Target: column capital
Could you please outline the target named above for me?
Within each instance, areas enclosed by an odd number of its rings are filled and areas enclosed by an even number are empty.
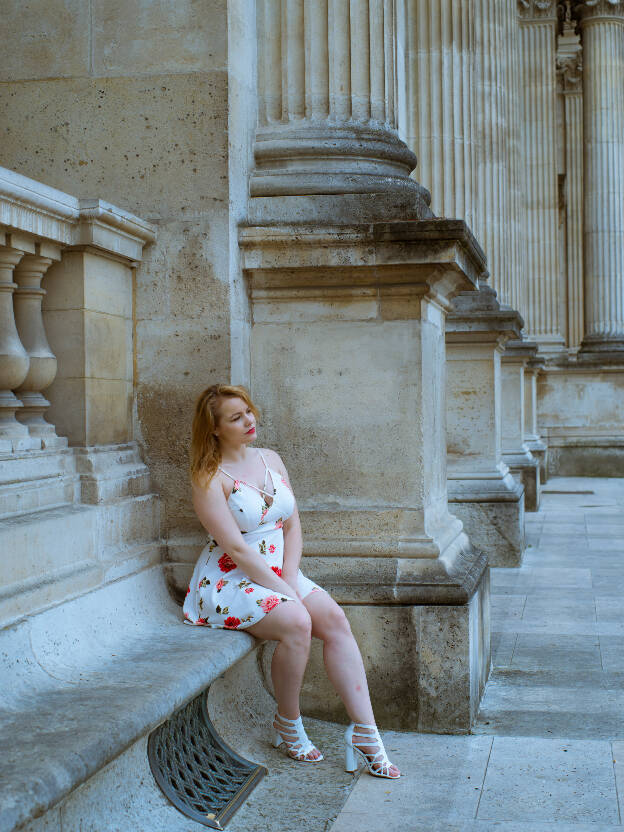
[[[580,54],[574,56],[566,55],[557,55],[557,76],[562,90],[564,94],[582,93],[582,58]]]
[[[624,0],[575,0],[574,5],[574,10],[582,25],[587,22],[602,18],[616,18],[624,23]]]
[[[521,21],[555,22],[557,19],[557,3],[553,0],[517,0],[518,13]]]

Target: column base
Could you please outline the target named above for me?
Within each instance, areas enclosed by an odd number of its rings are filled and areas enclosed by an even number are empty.
[[[449,504],[452,511],[462,522],[472,544],[487,554],[490,566],[499,567],[516,567],[520,565],[525,547],[524,506],[524,487],[508,473],[504,476],[481,478],[451,474],[447,480]]]
[[[525,506],[525,510],[533,512],[539,510],[541,486],[540,485],[540,468],[538,459],[532,456],[531,452],[527,450],[526,451],[518,450],[519,451],[503,452],[503,459],[507,464],[512,474],[517,477],[524,486],[525,491],[524,496]]]
[[[588,361],[597,361],[605,363],[624,363],[624,335],[620,335],[612,337],[592,335],[584,337],[580,349],[577,354],[577,359],[579,362]]]

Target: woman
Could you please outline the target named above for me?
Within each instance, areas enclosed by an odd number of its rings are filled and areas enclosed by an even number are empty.
[[[247,630],[258,638],[277,641],[271,671],[277,705],[273,746],[284,744],[290,756],[299,761],[318,762],[324,758],[308,739],[300,718],[299,695],[313,635],[324,642],[324,661],[328,677],[342,700],[352,721],[345,734],[346,771],[356,771],[355,751],[363,757],[370,774],[396,780],[400,775],[398,768],[390,763],[376,728],[361,656],[343,611],[327,593],[301,573],[302,533],[296,505],[284,463],[275,451],[253,448],[259,414],[245,387],[215,384],[204,391],[197,401],[192,430],[191,465],[193,504],[197,515],[212,538],[197,561],[183,606],[186,624]]]

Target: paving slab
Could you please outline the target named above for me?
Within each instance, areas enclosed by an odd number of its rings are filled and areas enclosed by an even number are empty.
[[[545,668],[568,671],[573,670],[602,669],[599,640],[595,635],[573,634],[560,635],[555,628],[555,634],[548,634],[519,632],[511,666],[516,669],[535,670]]]
[[[495,737],[493,744],[476,819],[555,822],[564,821],[618,824],[620,819],[613,770],[611,746],[608,741],[586,741],[533,738],[529,740],[512,737]]]

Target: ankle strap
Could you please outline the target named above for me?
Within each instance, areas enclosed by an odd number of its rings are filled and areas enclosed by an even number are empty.
[[[298,724],[301,720],[301,715],[294,720],[284,717],[276,711],[275,719],[287,724],[294,725]]]

